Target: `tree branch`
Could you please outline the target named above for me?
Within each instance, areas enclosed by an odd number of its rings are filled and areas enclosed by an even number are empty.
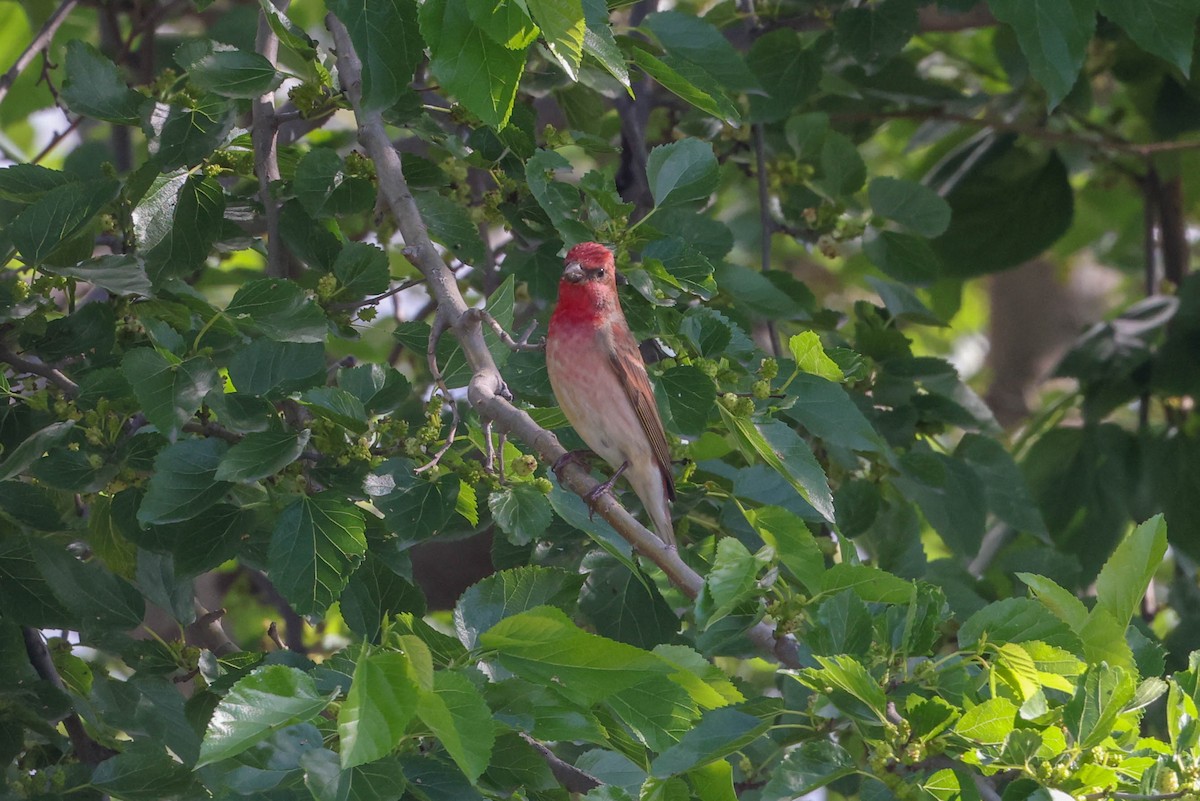
[[[42,28],[13,64],[0,79],[0,102],[2,102],[21,72],[31,63],[38,53],[46,49],[54,35],[70,13],[78,3],[78,0],[64,0],[61,4],[46,21]]]
[[[429,290],[449,328],[458,341],[473,372],[468,388],[468,400],[481,417],[492,420],[498,432],[515,436],[531,447],[545,464],[555,464],[566,452],[553,433],[539,426],[528,413],[512,405],[505,397],[508,391],[485,343],[480,317],[470,313],[454,277],[433,244],[402,171],[400,157],[387,135],[380,111],[365,111],[362,107],[362,68],[345,26],[331,13],[325,21],[334,38],[340,83],[352,103],[358,124],[359,140],[376,167],[381,194],[404,239],[410,260],[427,278]],[[704,585],[703,578],[682,561],[676,549],[668,546],[633,517],[610,493],[603,493],[593,507],[638,552],[654,562],[674,585],[694,600]],[[769,623],[759,623],[747,633],[751,640],[771,657],[791,667],[800,667],[796,642],[789,636],[777,637]],[[566,488],[582,497],[600,485],[586,470],[573,462],[565,465],[560,474]]]
[[[0,362],[8,364],[16,370],[18,374],[28,374],[40,376],[56,386],[69,396],[76,396],[79,391],[79,386],[58,369],[39,361],[34,361],[17,355],[4,346],[0,346]]]
[[[272,196],[270,184],[281,179],[277,156],[277,137],[278,127],[275,120],[274,91],[269,91],[254,100],[252,110],[252,136],[255,170],[259,183],[259,195],[264,208],[268,255],[266,274],[273,277],[289,277],[290,265],[287,251],[279,235],[279,205]],[[261,9],[256,40],[256,51],[274,65],[277,61],[279,41],[267,19],[267,11]],[[285,10],[291,0],[271,0],[277,9]]]

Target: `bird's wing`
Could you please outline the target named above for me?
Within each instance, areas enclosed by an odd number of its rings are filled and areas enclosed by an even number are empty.
[[[651,447],[653,455],[663,479],[668,500],[675,501],[675,491],[671,468],[670,451],[644,362],[636,343],[626,327],[622,326],[611,332],[611,342],[610,361],[620,383],[635,412],[644,434]]]

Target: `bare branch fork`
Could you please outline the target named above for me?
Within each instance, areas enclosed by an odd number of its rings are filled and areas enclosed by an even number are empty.
[[[55,33],[78,3],[78,0],[65,0],[61,4],[47,20],[39,32],[7,71],[0,78],[0,102],[2,102],[20,74],[33,60],[39,52],[44,53]]]
[[[525,412],[507,401],[504,381],[484,341],[481,315],[469,309],[451,272],[432,243],[401,168],[400,155],[388,138],[380,111],[362,108],[362,67],[345,26],[331,13],[325,19],[335,43],[340,84],[352,103],[358,126],[358,139],[376,167],[381,194],[404,239],[409,260],[424,274],[447,329],[456,337],[473,372],[468,388],[468,401],[484,420],[491,420],[499,433],[515,436],[535,450],[544,464],[555,464],[566,452],[553,433],[541,427]],[[682,561],[678,553],[636,520],[609,492],[602,494],[595,503],[595,511],[640,553],[654,562],[675,586],[693,600],[703,588],[703,578]],[[767,655],[788,667],[801,667],[796,640],[789,635],[777,636],[773,627],[764,621],[751,629],[747,635]],[[561,471],[562,484],[581,498],[600,485],[582,466],[568,462]]]

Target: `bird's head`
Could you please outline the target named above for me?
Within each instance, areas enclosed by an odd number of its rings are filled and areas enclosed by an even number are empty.
[[[567,252],[563,274],[563,282],[576,285],[595,284],[611,287],[615,292],[616,282],[616,272],[613,254],[604,246],[595,242],[585,242],[574,246]]]

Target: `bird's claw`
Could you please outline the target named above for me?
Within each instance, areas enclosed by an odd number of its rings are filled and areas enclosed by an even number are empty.
[[[590,465],[587,460],[591,452],[584,450],[574,450],[566,452],[555,461],[551,469],[561,484],[561,471],[568,464],[573,462],[582,466],[586,469],[590,469]]]
[[[594,518],[595,510],[595,506],[601,496],[611,490],[617,480],[630,464],[626,461],[618,468],[610,478],[595,487],[584,495],[583,499],[588,507],[589,511],[589,522]]]

